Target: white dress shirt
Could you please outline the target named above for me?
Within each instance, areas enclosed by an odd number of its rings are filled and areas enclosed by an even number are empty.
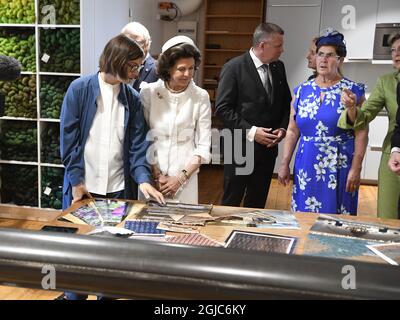
[[[249,53],[252,59],[257,70],[264,87],[265,87],[265,80],[266,82],[265,76],[265,72],[263,66],[264,65],[259,58],[258,59],[251,48],[249,51]],[[251,142],[253,142],[255,137],[256,131],[258,127],[254,126],[252,126],[252,127],[247,135],[247,139]],[[279,129],[286,131],[286,129],[282,128]]]
[[[264,87],[265,87],[265,79],[263,65],[264,65],[254,54],[252,49],[250,49],[249,52],[252,59],[257,70]],[[252,126],[247,136],[247,139],[251,142],[255,141],[254,140],[257,127],[256,126]]]
[[[163,173],[172,176],[178,176],[194,156],[200,156],[203,163],[208,163],[211,159],[210,149],[211,145],[211,109],[209,97],[207,91],[195,85],[193,80],[189,85],[185,91],[181,93],[171,93],[166,87],[163,80],[159,79],[157,82],[148,84],[140,92],[145,118],[151,129],[149,135],[154,142],[149,149],[148,155],[150,164],[156,164]],[[177,194],[175,199],[187,203],[198,203],[197,171],[195,172],[181,191]]]
[[[120,191],[124,189],[123,154],[124,128],[124,120],[125,108],[118,100],[118,95],[120,91],[120,84],[112,85],[104,82],[99,72],[98,76],[100,89],[100,94],[97,99],[97,111],[84,149],[85,169],[85,183],[89,192],[104,195],[108,193]]]

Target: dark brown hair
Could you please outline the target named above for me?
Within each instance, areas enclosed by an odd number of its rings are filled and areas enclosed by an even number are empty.
[[[194,58],[195,62],[195,68],[197,69],[201,62],[201,56],[200,52],[197,48],[192,45],[188,43],[182,43],[177,45],[170,48],[160,55],[158,59],[157,73],[160,78],[165,81],[170,81],[170,69],[175,66],[178,60],[184,58]]]
[[[347,53],[346,48],[342,46],[340,46],[333,44],[324,44],[320,46],[317,46],[317,50],[316,51],[318,54],[320,47],[325,46],[329,46],[334,47],[335,51],[338,56],[342,58],[346,57]]]
[[[100,71],[110,74],[114,76],[118,76],[122,79],[127,79],[128,75],[128,71],[127,64],[129,61],[138,59],[144,57],[144,53],[139,44],[134,40],[123,34],[120,34],[109,41],[106,45],[100,57],[99,63],[99,67]]]

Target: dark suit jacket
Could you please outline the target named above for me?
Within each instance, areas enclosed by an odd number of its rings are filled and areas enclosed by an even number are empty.
[[[242,136],[244,140],[246,136],[246,130],[250,130],[252,126],[271,128],[275,129],[280,128],[287,128],[289,120],[291,96],[290,90],[287,82],[284,64],[280,61],[275,62],[270,64],[270,68],[272,77],[273,95],[273,100],[271,104],[268,101],[267,93],[265,89],[249,52],[246,53],[227,62],[222,69],[217,93],[216,108],[216,114],[223,122],[225,127],[231,129],[242,129]],[[255,154],[272,151],[277,155],[278,150],[277,146],[271,150],[255,142]]]
[[[393,134],[391,142],[392,144],[392,148],[395,147],[400,147],[400,81],[397,86],[397,100],[398,108],[396,116],[396,125],[395,130]]]
[[[156,72],[156,61],[153,57],[149,56],[145,61],[140,71],[139,76],[133,83],[133,85],[132,85],[135,90],[139,92],[140,90],[140,85],[143,81],[148,83],[152,83],[157,81],[159,77],[158,76]]]

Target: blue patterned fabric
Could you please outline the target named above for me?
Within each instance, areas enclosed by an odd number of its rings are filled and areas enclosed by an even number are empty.
[[[350,130],[344,130],[337,127],[337,122],[345,106],[341,104],[340,99],[343,88],[347,88],[357,95],[357,101],[365,94],[365,86],[344,78],[333,86],[326,88],[320,88],[313,79],[302,84],[294,89],[295,97],[294,104],[295,114],[295,120],[300,131],[300,138],[294,166],[294,183],[292,195],[292,211],[329,213],[334,214],[339,213],[357,215],[358,192],[346,193],[346,179],[352,163],[354,148],[354,132]]]

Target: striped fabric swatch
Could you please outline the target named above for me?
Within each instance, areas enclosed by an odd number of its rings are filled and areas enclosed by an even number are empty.
[[[200,234],[188,234],[186,235],[180,236],[176,236],[168,237],[166,241],[171,243],[180,244],[199,246],[220,247],[224,245],[204,235]]]

